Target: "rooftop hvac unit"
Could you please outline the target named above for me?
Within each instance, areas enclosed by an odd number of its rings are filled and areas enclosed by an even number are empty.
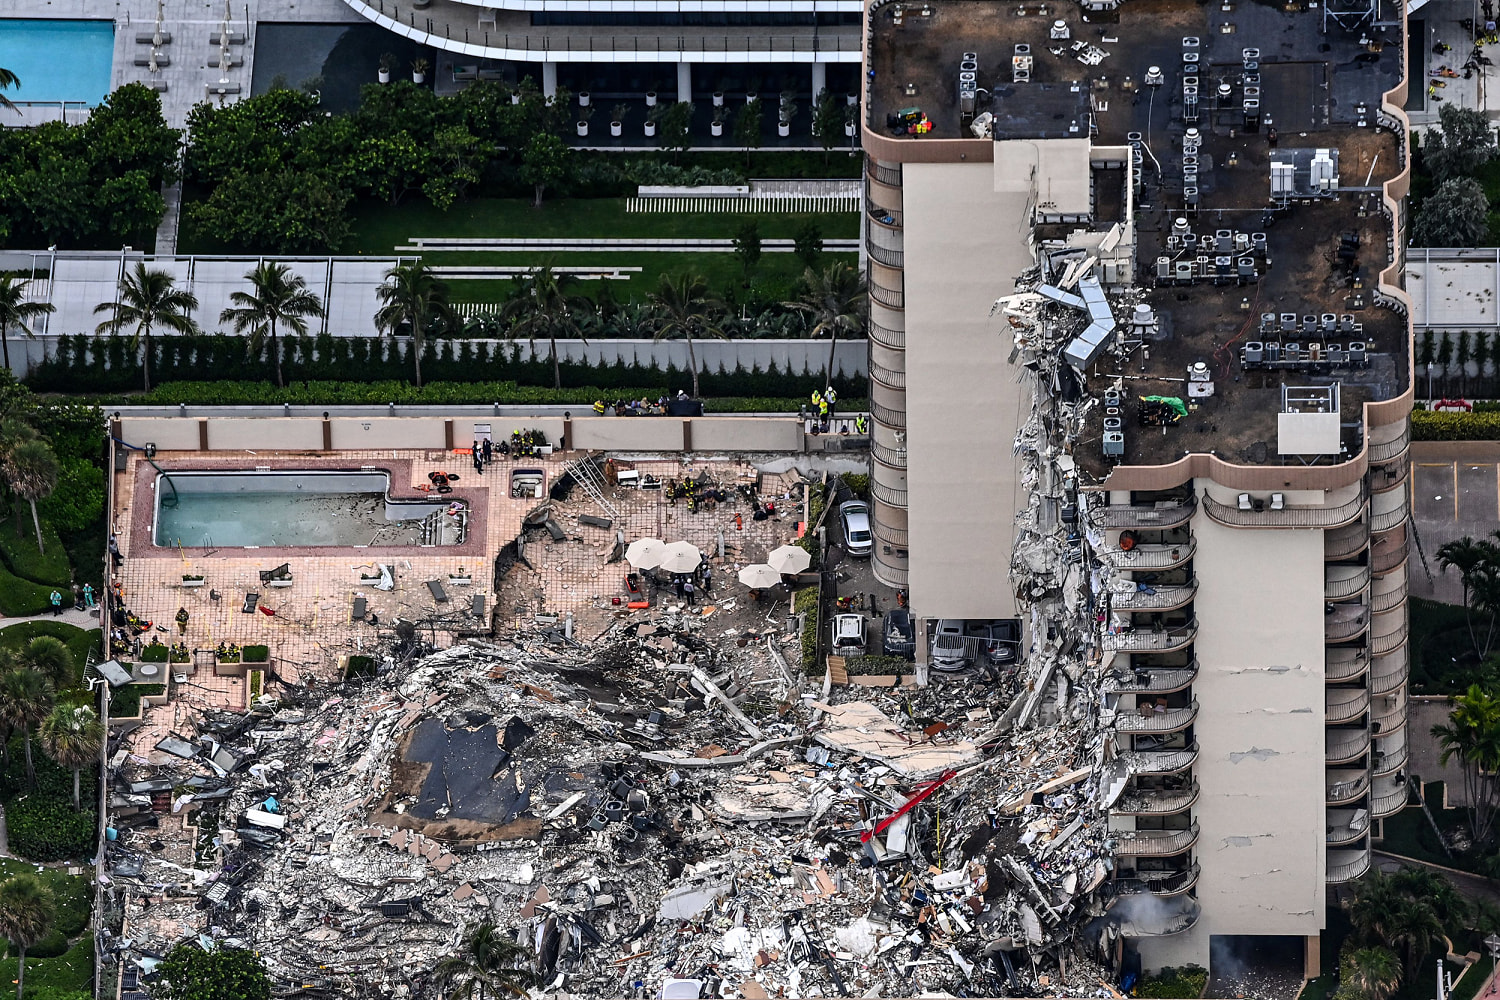
[[[1256,274],[1255,260],[1249,256],[1242,256],[1237,258],[1237,273],[1240,278],[1254,278]]]
[[[1272,341],[1265,344],[1265,360],[1269,363],[1276,363],[1280,361],[1282,352],[1280,343]]]
[[[1245,253],[1250,251],[1250,239],[1249,234],[1243,233],[1236,233],[1234,239],[1234,248],[1236,253]]]
[[[977,73],[970,71],[960,71],[958,82],[958,98],[961,114],[974,114],[977,92]]]
[[[1164,84],[1165,80],[1164,74],[1160,66],[1149,66],[1144,78],[1144,83],[1148,86],[1160,86]]]
[[[1245,343],[1243,350],[1242,359],[1245,364],[1257,365],[1263,362],[1264,356],[1264,343],[1257,341]]]
[[[1052,24],[1049,32],[1051,40],[1067,40],[1071,38],[1070,30],[1065,20],[1061,19],[1056,19]]]
[[[1308,334],[1318,333],[1319,325],[1318,317],[1316,315],[1308,314],[1302,317],[1301,324],[1301,332]]]
[[[1284,344],[1284,356],[1286,361],[1291,362],[1297,362],[1301,360],[1301,346],[1297,343],[1293,342]]]
[[[1105,431],[1121,431],[1123,428],[1123,418],[1119,416],[1105,416],[1103,423]]]
[[[1168,257],[1163,256],[1156,259],[1156,275],[1159,280],[1167,280],[1171,278],[1173,273],[1172,260]]]
[[[1183,52],[1182,59],[1185,65],[1189,65],[1196,66],[1199,61],[1199,54],[1197,51],[1190,50]]]
[[[1190,231],[1189,223],[1186,217],[1178,216],[1173,219],[1172,226],[1172,233],[1180,237],[1187,235]]]
[[[1321,193],[1330,193],[1338,186],[1337,169],[1334,163],[1329,149],[1316,149],[1311,165],[1311,183],[1314,190]]]
[[[1182,49],[1198,49],[1200,46],[1200,38],[1197,36],[1184,36],[1182,40]]]
[[[1104,391],[1104,400],[1106,407],[1112,407],[1117,408],[1120,406],[1123,396],[1120,390],[1111,388]]]
[[[1220,83],[1216,89],[1216,94],[1221,103],[1227,103],[1230,99],[1232,95],[1232,86],[1228,83]]]
[[[1323,359],[1323,344],[1316,342],[1312,342],[1307,345],[1307,355],[1310,360],[1315,362]]]
[[[1254,47],[1242,48],[1242,62],[1258,61],[1261,55],[1260,50]]]
[[[1214,242],[1216,251],[1221,252],[1227,252],[1231,250],[1233,245],[1233,238],[1234,234],[1232,230],[1225,229],[1215,230]]]
[[[1284,334],[1289,333],[1296,334],[1298,327],[1298,318],[1296,313],[1280,313],[1280,320],[1281,332]]]
[[[1107,458],[1124,458],[1124,434],[1120,431],[1107,431],[1103,433],[1102,444],[1103,455]]]
[[[1198,242],[1198,235],[1189,231],[1180,236],[1182,243],[1185,248],[1193,248],[1197,246]]]
[[[1340,314],[1338,329],[1342,332],[1352,332],[1357,328],[1353,314]]]
[[[1260,87],[1257,85],[1247,85],[1242,88],[1242,95],[1247,101],[1251,99],[1259,99],[1260,95]]]
[[[1250,72],[1243,75],[1242,82],[1245,86],[1251,86],[1258,87],[1262,84],[1259,72]]]
[[[1261,335],[1266,336],[1273,334],[1277,328],[1278,317],[1276,313],[1268,312],[1262,312],[1260,316],[1259,331]]]
[[[1188,261],[1178,261],[1174,263],[1173,274],[1174,280],[1184,283],[1190,283],[1193,279],[1193,263]]]
[[[1337,314],[1320,314],[1318,322],[1320,331],[1332,333],[1337,327]]]
[[[1157,331],[1157,318],[1149,305],[1142,303],[1135,306],[1130,319],[1130,335],[1135,338],[1144,340],[1154,337]]]
[[[1173,235],[1168,235],[1166,239],[1166,246],[1169,251],[1177,250],[1181,248],[1182,243],[1181,238]]]
[[[1342,345],[1338,344],[1328,344],[1325,353],[1325,359],[1332,365],[1341,365],[1345,363],[1346,357]]]
[[[1357,365],[1362,365],[1366,363],[1367,359],[1367,347],[1365,342],[1361,341],[1351,341],[1348,346],[1348,359],[1349,363]]]
[[[1186,169],[1196,169],[1198,166],[1198,156],[1189,154],[1183,157],[1182,165]]]
[[[1199,199],[1198,187],[1185,187],[1184,192],[1184,201],[1185,207],[1192,211],[1196,211]]]
[[[1263,233],[1255,233],[1251,235],[1251,241],[1255,250],[1264,253],[1267,248],[1267,234]]]
[[[1196,186],[1198,179],[1198,171],[1195,169],[1184,169],[1183,174],[1183,181],[1185,186]]]
[[[1273,162],[1271,166],[1271,193],[1273,198],[1290,198],[1295,194],[1294,164]]]

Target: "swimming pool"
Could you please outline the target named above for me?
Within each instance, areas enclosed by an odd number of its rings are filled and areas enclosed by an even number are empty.
[[[82,103],[92,106],[99,104],[111,90],[114,43],[114,23],[107,20],[0,19],[0,64],[19,77],[20,87],[6,90],[6,95],[14,102]]]
[[[153,543],[160,547],[224,548],[291,547],[445,546],[462,544],[466,535],[468,511],[462,502],[403,501],[389,499],[389,475],[379,472],[173,472],[157,475]]]

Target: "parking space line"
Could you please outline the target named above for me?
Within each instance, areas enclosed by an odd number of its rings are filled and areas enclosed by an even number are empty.
[[[1459,519],[1459,495],[1457,460],[1452,463],[1454,523],[1458,523]]]

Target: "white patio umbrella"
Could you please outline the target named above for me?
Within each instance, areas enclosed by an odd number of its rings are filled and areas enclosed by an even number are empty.
[[[665,542],[656,538],[647,537],[638,539],[630,543],[625,550],[625,557],[627,562],[636,569],[650,569],[659,565],[667,547]]]
[[[696,545],[687,541],[678,541],[665,545],[661,560],[657,563],[657,567],[671,573],[690,573],[697,569],[702,561],[702,554]]]
[[[765,563],[781,574],[797,574],[809,568],[811,560],[811,554],[803,548],[791,544],[778,547],[769,553]]]
[[[755,589],[765,589],[781,584],[781,574],[771,566],[766,564],[751,564],[741,569],[737,575],[740,582],[746,586]]]

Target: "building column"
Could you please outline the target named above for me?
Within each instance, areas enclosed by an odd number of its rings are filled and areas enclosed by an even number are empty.
[[[692,64],[684,61],[677,64],[677,102],[690,102],[692,98]]]
[[[820,92],[826,89],[826,63],[814,61],[811,65],[811,89],[813,99],[815,102]]]
[[[551,98],[556,96],[557,88],[557,77],[558,63],[550,61],[542,63],[542,89],[544,97]]]

